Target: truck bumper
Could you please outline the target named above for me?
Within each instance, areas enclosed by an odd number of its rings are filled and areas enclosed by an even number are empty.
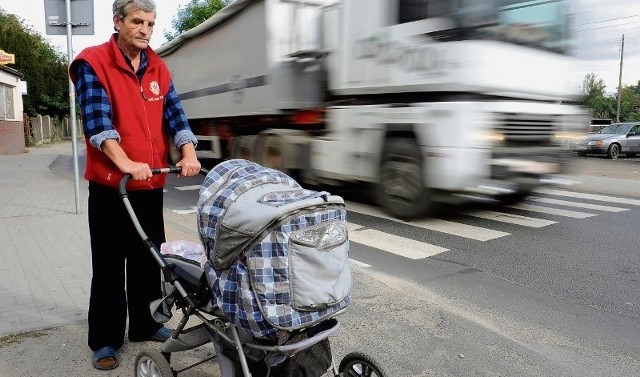
[[[553,148],[536,148],[525,150],[497,150],[493,152],[491,158],[487,161],[489,176],[484,178],[469,182],[462,189],[458,194],[494,198],[504,197],[510,195],[529,192],[538,187],[552,185],[568,185],[572,182],[559,175],[567,173],[569,161],[569,152]]]

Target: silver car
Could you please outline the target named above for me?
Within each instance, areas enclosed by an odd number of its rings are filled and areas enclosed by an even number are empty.
[[[589,134],[575,144],[573,149],[578,155],[597,154],[605,154],[611,159],[617,159],[621,153],[629,156],[633,156],[640,153],[640,123],[614,123],[602,129],[596,133]]]

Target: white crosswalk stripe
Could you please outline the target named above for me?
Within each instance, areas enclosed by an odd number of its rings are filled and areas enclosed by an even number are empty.
[[[454,222],[438,219],[426,219],[424,220],[419,220],[411,223],[411,225],[422,228],[435,231],[449,234],[471,239],[482,241],[486,241],[506,236],[511,233],[480,227]]]
[[[449,250],[448,249],[438,246],[425,243],[379,231],[362,227],[363,226],[348,223],[349,236],[349,240],[360,244],[378,249],[411,259],[423,259]]]
[[[183,215],[193,214],[197,212],[197,208],[196,206],[192,206],[192,207],[183,208],[179,209],[174,209],[172,210],[173,212],[178,214]]]
[[[576,202],[561,200],[549,198],[544,198],[532,197],[528,199],[538,202],[549,204],[553,204],[557,205],[574,207],[608,212],[621,212],[629,210],[626,208],[599,205],[587,203]]]
[[[581,199],[594,200],[599,201],[603,201],[612,203],[625,204],[631,205],[640,206],[640,200],[636,199],[624,198],[608,196],[604,195],[583,193],[577,192],[568,191],[560,190],[545,189],[537,191],[539,192],[552,195],[561,196],[566,196]]]
[[[519,225],[527,227],[539,228],[558,223],[554,221],[529,217],[493,211],[484,210],[486,211],[472,211],[463,213],[466,215],[480,218],[490,220]]]
[[[527,204],[515,204],[508,207],[511,208],[528,211],[548,214],[567,217],[575,218],[579,219],[591,217],[596,216],[596,214],[576,211],[564,210],[549,207],[535,206]]]
[[[190,186],[176,186],[175,189],[182,191],[195,191],[200,189],[202,185],[192,185]]]

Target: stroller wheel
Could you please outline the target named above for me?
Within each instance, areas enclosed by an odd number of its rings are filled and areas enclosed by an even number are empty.
[[[162,353],[154,349],[147,349],[142,351],[137,355],[134,366],[134,372],[136,377],[174,377],[176,376],[167,359]]]
[[[340,363],[339,368],[340,376],[349,377],[358,377],[362,376],[369,377],[386,377],[387,375],[383,368],[372,358],[368,355],[358,352],[352,352],[345,356]]]

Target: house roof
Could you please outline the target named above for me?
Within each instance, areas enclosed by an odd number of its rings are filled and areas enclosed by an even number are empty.
[[[0,65],[0,70],[5,71],[21,79],[24,77],[23,73],[13,68],[9,67],[5,65]]]

